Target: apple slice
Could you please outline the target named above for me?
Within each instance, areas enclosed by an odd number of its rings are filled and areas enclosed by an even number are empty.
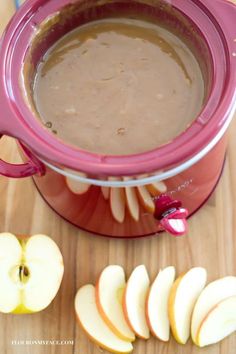
[[[168,306],[169,310],[169,318],[172,332],[177,342],[181,344],[185,344],[187,342],[190,335],[191,318],[195,303],[199,295],[205,286],[207,277],[206,270],[200,267],[196,267],[191,269],[186,273],[179,277],[174,283],[171,289]]]
[[[154,197],[158,196],[167,192],[167,188],[166,184],[162,181],[158,181],[160,182],[155,182],[151,184],[147,185],[147,188],[151,195]]]
[[[131,216],[136,222],[139,221],[139,203],[135,188],[129,187],[125,187],[125,190],[126,202],[129,212]]]
[[[18,239],[13,235],[9,233],[2,233],[0,236],[0,277],[1,281],[0,302],[0,312],[7,313],[28,313],[37,312],[43,310],[52,302],[58,291],[62,280],[64,269],[62,256],[60,250],[53,240],[47,236],[41,235],[36,235],[27,239],[27,238]]]
[[[117,336],[124,340],[129,341],[135,341],[135,335],[130,329],[125,319],[122,307],[122,300],[123,294],[126,284],[124,271],[122,267],[117,265],[110,265],[103,270],[98,280],[96,287],[96,301],[98,309],[101,315],[106,323]]]
[[[207,315],[204,319],[199,329],[197,334],[197,338],[196,342],[199,347],[203,347],[209,345],[214,344],[219,342],[231,334],[236,331],[236,296],[225,299],[217,304]]]
[[[175,277],[175,267],[167,267],[159,272],[151,287],[147,300],[146,307],[146,316],[149,327],[153,335],[159,339],[163,341],[169,341],[170,333],[170,324],[168,316],[168,302],[170,291],[174,281]]]
[[[236,296],[236,277],[232,276],[226,276],[228,277],[221,278],[210,283],[206,287],[202,292],[197,301],[193,313],[191,327],[191,334],[193,342],[197,345],[197,335],[200,325],[211,309],[223,300],[229,297]]]
[[[89,184],[74,180],[74,179],[67,177],[66,178],[66,183],[70,191],[75,194],[80,195],[84,194],[90,189],[91,185]],[[86,174],[80,173],[76,173],[81,177],[85,178],[87,177]]]
[[[136,222],[139,221],[139,214],[140,210],[138,197],[136,192],[136,188],[134,187],[126,187],[124,188],[125,190],[126,204],[130,215]],[[131,177],[126,177],[128,176],[124,177],[123,178],[124,181],[128,181],[132,179]]]
[[[146,210],[148,212],[152,214],[154,213],[155,209],[155,204],[147,188],[147,186],[139,186],[137,187],[138,195],[140,202]]]
[[[123,223],[125,218],[125,195],[124,188],[111,188],[110,193],[110,206],[112,214],[115,220],[120,223]]]
[[[105,200],[109,200],[110,192],[110,188],[108,187],[103,187],[102,185],[101,190],[101,191]]]
[[[148,274],[145,265],[140,265],[134,269],[127,283],[123,300],[123,307],[126,319],[131,328],[137,336],[143,339],[148,339],[150,336],[149,329],[146,321],[145,314],[145,306],[147,295],[149,290],[150,282]]]
[[[104,349],[116,353],[129,353],[134,349],[131,343],[127,341],[124,341],[115,335],[103,320],[99,313],[96,305],[95,292],[95,286],[88,284],[79,289],[76,295],[75,300],[75,309],[78,321],[81,326],[89,337],[97,344]]]

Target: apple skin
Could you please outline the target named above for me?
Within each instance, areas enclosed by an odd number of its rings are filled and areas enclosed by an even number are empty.
[[[147,188],[147,186],[139,186],[137,187],[136,187],[138,194],[137,192],[138,198],[140,203],[143,207],[148,213],[154,214],[155,210],[155,204],[150,193],[149,192]]]
[[[121,224],[124,222],[125,218],[126,201],[125,198],[125,192],[123,188],[115,188],[115,187],[110,189],[110,200],[109,198],[110,205],[110,209],[113,217],[115,221]]]
[[[102,344],[89,334],[86,330],[86,328],[85,328],[80,320],[78,315],[76,315],[76,318],[79,325],[84,331],[85,332],[87,337],[95,344],[107,351],[115,354],[119,354],[118,352],[111,349]],[[121,353],[124,354],[128,354],[132,352],[132,350],[130,351],[125,352],[127,353]]]
[[[139,221],[139,216],[140,212],[138,196],[137,195],[136,188],[132,187],[125,187],[125,191],[126,203],[129,213],[129,214],[134,221],[137,222]]]
[[[76,318],[79,325],[84,331],[86,335],[90,340],[101,348],[102,348],[112,353],[120,354],[121,352],[121,351],[109,347],[105,344],[95,338],[91,335],[83,324],[77,312],[76,304],[79,291],[86,287],[93,287],[94,289],[94,299],[90,299],[90,300],[92,304],[95,302],[96,313],[94,314],[95,318],[99,315],[99,323],[101,320],[101,324],[105,326],[111,332],[112,332],[110,328],[106,325],[106,323],[99,313],[96,304],[95,293],[95,289],[93,285],[89,284],[88,284],[83,287],[79,289],[76,295],[74,305],[75,303],[75,308]],[[132,352],[133,351],[133,347],[131,343],[127,341],[127,346],[129,346],[131,350],[123,351],[122,352],[122,354],[127,354]],[[122,340],[113,333],[113,336],[122,341]]]
[[[124,340],[128,340],[129,342],[129,339],[123,336],[117,329],[113,324],[107,317],[100,303],[99,298],[99,286],[100,276],[95,286],[96,289],[95,292],[96,303],[98,310],[102,317],[104,321],[107,325],[113,332],[115,334],[119,337]]]
[[[146,320],[151,333],[153,337],[155,337],[160,340],[164,342],[168,342],[169,341],[165,341],[159,338],[155,333],[152,327],[152,325],[149,319],[148,312],[148,299],[150,295],[151,290],[151,286],[149,290],[148,289],[147,297],[145,305],[145,310]]]
[[[194,309],[197,301],[206,284],[207,278],[207,273],[205,268],[199,267],[193,267],[188,271],[181,275],[177,278],[172,286],[169,297],[168,304],[168,312],[171,329],[172,333],[176,340],[180,344],[186,344],[191,334],[191,323]],[[189,295],[183,303],[182,298],[179,298],[179,291],[184,293],[180,295],[184,296],[187,291],[189,291]],[[181,315],[180,314],[176,307],[178,304],[182,310]],[[184,291],[181,288],[181,286],[185,286]]]
[[[175,319],[174,310],[174,306],[173,306],[178,288],[179,285],[186,273],[182,273],[173,284],[171,292],[169,297],[168,304],[168,309],[169,321],[170,319],[172,333],[174,337],[179,344],[184,344],[181,340],[178,335],[178,331],[177,331],[175,323],[176,323]]]
[[[158,182],[151,184],[147,185],[147,188],[150,193],[153,197],[156,197],[161,195],[167,192],[167,188],[164,182]]]
[[[101,192],[103,196],[106,201],[109,200],[110,194],[110,187],[101,187]]]
[[[197,330],[196,342],[195,344],[201,348],[214,344],[215,344],[221,341],[236,331],[236,296],[232,296],[227,298],[226,298],[218,303],[214,306],[212,308],[207,314],[200,325],[198,331]],[[217,325],[222,325],[222,322],[227,325],[234,323],[234,328],[231,328],[225,333],[219,337],[214,338],[214,340],[210,341],[208,336],[208,342],[202,343],[201,340],[202,331],[204,330],[204,326],[206,326],[206,323],[210,320],[212,321],[212,316],[214,316],[214,325],[212,322],[210,327],[211,328],[213,328],[215,323],[217,323]],[[225,319],[224,317],[220,319],[221,320],[215,318],[215,313],[221,313],[218,311],[223,311],[224,314],[226,314]],[[229,316],[229,312],[230,310],[230,314]],[[208,325],[209,327],[209,322]],[[216,332],[215,330],[214,333]]]
[[[138,337],[142,339],[147,339],[142,337],[135,331],[135,330],[132,325],[129,319],[127,308],[126,302],[125,299],[126,299],[127,285],[126,288],[124,291],[122,305],[123,310],[125,317],[126,320],[130,328]]]
[[[215,280],[209,283],[202,292],[199,297],[195,305],[192,317],[191,330],[192,341],[197,345],[197,332],[202,322],[207,314],[211,311],[213,307],[219,304],[226,299],[232,297],[236,296],[236,276],[226,276]]]
[[[148,292],[145,305],[145,309],[146,319],[147,323],[152,335],[156,338],[165,343],[169,342],[169,339],[166,339],[166,340],[160,337],[153,328],[153,326],[150,320],[149,315],[149,309],[148,309],[150,293],[151,293],[154,282],[149,289]],[[168,270],[168,268],[172,268],[174,273],[173,274],[173,278],[172,285],[171,285],[172,287],[175,279],[175,276],[176,272],[174,267],[169,266],[169,267],[163,269],[159,271],[158,275],[157,276],[154,281],[155,282],[161,271],[162,272]],[[168,301],[167,302],[167,313],[168,311]],[[170,322],[169,325],[170,327]],[[168,299],[168,297],[166,298]]]
[[[145,340],[148,340],[150,337],[150,333],[148,337],[144,336],[137,332],[130,321],[128,313],[126,300],[127,296],[126,295],[128,287],[129,281],[128,279],[128,282],[127,282],[123,297],[122,305],[125,318],[130,328],[135,334],[138,338]],[[146,313],[145,315],[145,321],[146,319]],[[149,288],[147,291],[147,295],[148,293]],[[144,310],[145,312],[145,307]]]
[[[76,195],[82,195],[88,192],[91,186],[90,184],[85,183],[77,181],[74,180],[68,177],[65,178],[66,184],[71,193],[75,194]],[[80,176],[85,178],[87,177],[86,175],[82,173],[78,173]]]
[[[131,330],[134,332],[137,337],[144,340],[147,340],[151,337],[145,337],[136,332],[130,321],[128,315],[126,303],[127,302],[123,301],[123,309],[125,316],[127,322]],[[124,292],[124,296],[125,298],[125,294]]]
[[[135,337],[133,338],[125,336],[116,328],[106,315],[100,303],[99,298],[99,289],[100,279],[101,275],[100,275],[97,282],[95,286],[95,295],[96,303],[98,310],[102,317],[104,321],[107,325],[113,332],[115,334],[121,339],[125,341],[132,342],[135,340]],[[124,294],[125,289],[124,287],[123,292]]]

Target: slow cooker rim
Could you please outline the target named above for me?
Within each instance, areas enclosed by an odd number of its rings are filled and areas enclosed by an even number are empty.
[[[57,165],[65,166],[72,169],[94,174],[95,169],[97,174],[118,175],[126,175],[142,173],[143,171],[152,172],[161,169],[165,169],[166,165],[174,165],[169,163],[160,164],[160,156],[152,156],[158,152],[164,151],[173,144],[174,141],[180,140],[185,133],[189,132],[194,125],[199,131],[200,127],[196,120],[191,128],[179,136],[171,143],[153,150],[138,155],[116,156],[105,156],[94,154],[76,149],[65,144],[54,138],[43,128],[36,134],[32,125],[27,127],[26,120],[22,116],[22,121],[24,128],[23,136],[17,132],[8,132],[7,126],[4,133],[15,136],[30,148],[38,157],[51,162]],[[204,139],[206,143],[210,141],[209,136],[215,135],[222,127],[227,119],[227,115],[232,105],[235,95],[235,75],[230,75],[228,85],[224,94],[224,98],[216,111],[218,126],[215,119],[207,123],[208,130],[211,126],[211,133],[205,134]],[[33,5],[42,2],[41,0],[29,0],[22,8],[19,13],[12,21],[3,39],[2,48],[4,55],[4,59],[2,63],[7,60],[8,41],[11,39],[20,22],[32,8]],[[51,151],[47,145],[48,139],[58,143],[68,151],[69,155],[66,155],[64,150],[62,156],[58,159],[59,155],[58,151]],[[15,115],[16,104],[13,97],[8,96],[8,107],[11,101],[10,113]],[[179,151],[175,151],[175,159],[179,163],[184,160],[183,155],[187,158],[186,151],[180,153],[180,148]],[[230,60],[229,53],[228,54],[230,65],[229,70],[232,72],[233,67],[232,58]],[[1,82],[1,90],[6,89],[7,82]],[[174,0],[171,2],[179,5],[180,1]],[[195,3],[198,2],[202,3],[202,0],[194,0]],[[202,136],[206,129],[200,130]],[[192,148],[194,151],[193,141],[191,141]],[[140,157],[146,160],[141,162]],[[161,156],[163,161],[164,152]],[[35,147],[35,141],[37,141],[37,146]],[[39,122],[36,127],[40,127]],[[19,129],[21,130],[20,124]]]

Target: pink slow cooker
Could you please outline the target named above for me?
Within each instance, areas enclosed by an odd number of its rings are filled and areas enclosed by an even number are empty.
[[[236,107],[236,6],[225,0],[52,0],[28,0],[13,17],[2,38],[0,48],[0,102],[1,106],[0,127],[0,136],[7,135],[17,139],[24,163],[20,165],[12,165],[0,159],[0,174],[8,177],[19,178],[33,176],[34,183],[46,202],[61,216],[76,226],[94,233],[115,237],[136,237],[153,234],[164,229],[175,236],[185,234],[187,227],[186,219],[200,208],[213,192],[222,173],[227,147],[227,131]],[[38,63],[47,50],[62,36],[79,25],[97,19],[118,15],[142,14],[159,24],[175,30],[190,47],[198,60],[204,77],[206,92],[204,108],[192,125],[172,142],[142,154],[126,156],[109,156],[93,154],[65,144],[47,131],[35,116],[26,99],[26,91],[32,79]],[[26,62],[29,58],[29,51],[31,60],[30,67]]]

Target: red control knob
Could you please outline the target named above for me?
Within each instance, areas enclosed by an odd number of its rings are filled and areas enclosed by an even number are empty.
[[[155,199],[155,211],[154,215],[156,219],[158,219],[160,223],[164,230],[171,234],[175,236],[181,236],[186,234],[187,230],[187,222],[188,212],[186,208],[182,208],[182,204],[180,201],[171,199],[168,195],[163,195]]]

